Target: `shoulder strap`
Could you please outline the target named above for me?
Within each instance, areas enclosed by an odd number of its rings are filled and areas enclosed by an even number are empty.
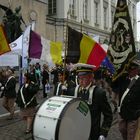
[[[5,88],[6,87],[8,83],[10,80],[10,79],[15,78],[14,76],[10,76],[5,84]]]
[[[56,92],[56,96],[58,96],[59,89],[61,85],[61,83],[58,83]]]
[[[93,94],[96,86],[94,85],[90,87],[89,90],[89,95],[88,104],[91,105],[93,100]]]
[[[74,98],[77,98],[78,96],[79,85],[77,85],[75,89],[74,96]]]
[[[94,85],[90,87],[89,88],[89,95],[88,102],[87,102],[90,106],[92,104],[93,96],[94,91],[96,86]],[[79,85],[77,85],[75,89],[74,98],[77,98],[78,96]]]
[[[24,105],[24,109],[25,108],[32,102],[35,97],[35,95],[32,97],[30,101],[26,103],[23,93],[23,89],[24,85],[23,85],[20,90],[21,98],[23,102]]]

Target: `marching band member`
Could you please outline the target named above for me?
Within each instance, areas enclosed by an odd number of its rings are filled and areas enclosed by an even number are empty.
[[[94,79],[93,66],[85,64],[76,64],[75,67],[77,68],[77,72],[79,85],[77,85],[75,89],[74,96],[76,98],[80,98],[86,101],[91,111],[91,129],[90,136],[89,140],[105,140],[106,137],[111,126],[112,120],[112,111],[109,103],[106,96],[106,92],[101,88],[100,88],[94,84]],[[101,122],[101,114],[103,114],[103,119]]]
[[[118,109],[120,115],[119,118],[119,129],[122,135],[123,139],[124,140],[140,140],[140,78],[139,76],[140,64],[135,58],[131,63],[128,70],[129,77],[130,81],[126,89],[122,95],[120,99],[120,103]],[[124,82],[123,80],[122,82]]]
[[[27,134],[31,132],[32,128],[32,124],[34,116],[36,112],[36,107],[38,104],[37,105],[36,95],[39,89],[39,87],[33,80],[33,76],[31,74],[27,73],[25,74],[24,75],[24,83],[19,89],[17,96],[16,102],[17,104],[20,108],[20,113],[24,121],[25,119],[26,123],[26,129],[25,133]]]
[[[69,72],[66,70],[62,68],[62,70],[61,68],[58,72],[58,81],[55,85],[54,91],[54,95],[58,95],[56,96],[63,95],[71,95],[72,94],[72,90],[74,86],[75,88],[75,83],[74,83],[70,80],[69,79]]]

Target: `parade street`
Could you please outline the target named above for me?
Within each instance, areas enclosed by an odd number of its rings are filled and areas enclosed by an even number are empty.
[[[0,120],[0,136],[1,134],[0,140],[32,140],[32,135],[30,134],[26,134],[24,133],[25,127],[24,121],[23,121],[19,118],[18,117],[14,120],[6,120],[5,117],[1,117]],[[108,136],[107,140],[122,140],[122,139],[119,132],[117,128],[117,123],[115,119],[113,126],[112,124],[112,126]]]
[[[8,113],[3,109],[2,105],[0,105],[0,140],[32,140],[33,138],[32,139],[32,134],[25,134],[24,132],[26,127],[24,122],[19,116],[19,109],[20,108],[16,107],[16,114],[14,120],[8,120],[6,119],[8,115]],[[112,126],[109,132],[109,134],[107,140],[122,140],[122,139],[119,132],[118,128],[117,117],[118,113],[114,114],[114,120],[112,124]],[[42,90],[41,90],[37,96],[38,101],[40,104],[46,100],[44,99],[43,99],[41,94]],[[2,97],[0,100],[0,104],[3,104],[2,103]]]

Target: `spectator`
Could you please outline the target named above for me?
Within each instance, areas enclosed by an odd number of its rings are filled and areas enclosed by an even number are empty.
[[[8,69],[6,72],[6,76],[7,78],[6,82],[4,86],[4,89],[2,95],[3,93],[3,106],[10,114],[10,116],[6,119],[10,120],[14,118],[15,105],[14,102],[15,104],[16,94],[16,80],[14,76],[14,71],[12,69]]]
[[[49,70],[47,65],[45,63],[43,66],[42,76],[42,80],[43,92],[43,97],[46,98],[47,96],[47,95],[45,91],[45,85],[48,84],[49,84]],[[46,84],[46,82],[47,82],[47,83]]]

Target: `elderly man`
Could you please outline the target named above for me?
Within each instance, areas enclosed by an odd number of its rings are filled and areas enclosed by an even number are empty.
[[[14,72],[10,69],[9,68],[6,72],[7,80],[4,86],[3,95],[4,96],[3,99],[3,106],[10,114],[10,116],[6,119],[10,120],[13,119],[14,115],[15,108],[14,106],[16,95],[16,80],[14,76],[13,77]]]
[[[140,65],[137,60],[133,60],[128,70],[130,81],[130,83],[125,91],[122,96],[120,100],[119,115],[120,113],[119,125],[119,129],[121,133],[124,140],[140,140],[140,105],[140,82],[139,71]]]
[[[112,111],[109,103],[106,96],[106,92],[105,91],[94,84],[94,79],[93,66],[85,64],[76,64],[78,78],[78,82],[79,84],[75,89],[75,91],[74,96],[77,98],[81,98],[87,102],[91,112],[91,129],[90,136],[89,140],[105,140],[106,137],[111,126],[112,120]],[[103,118],[101,122],[101,114],[103,114]]]

